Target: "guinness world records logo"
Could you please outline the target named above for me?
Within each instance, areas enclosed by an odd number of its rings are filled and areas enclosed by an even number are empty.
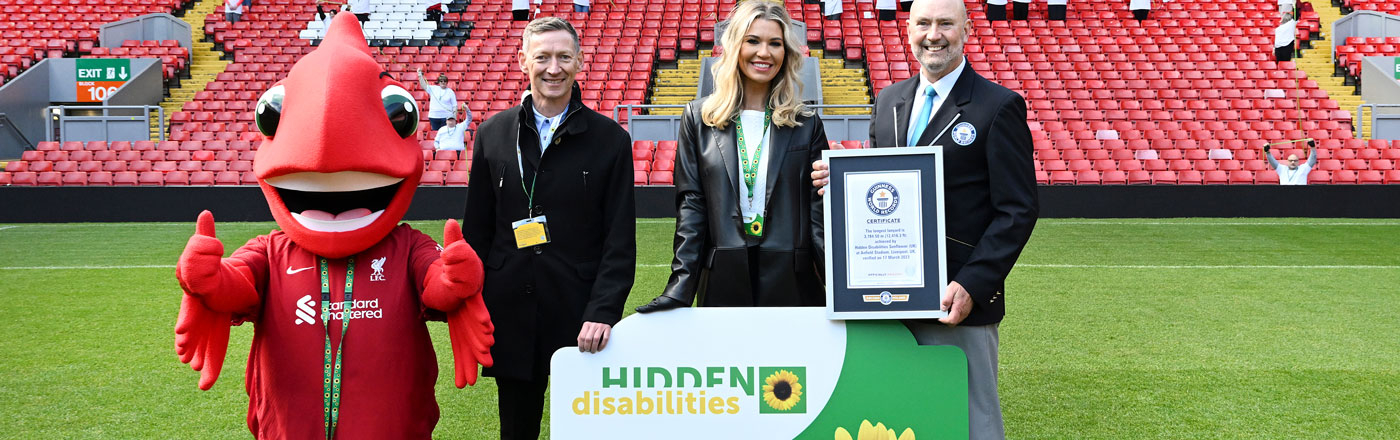
[[[897,208],[899,204],[899,194],[892,184],[885,182],[879,182],[868,188],[866,200],[868,209],[873,213],[880,216],[887,216],[893,213]]]

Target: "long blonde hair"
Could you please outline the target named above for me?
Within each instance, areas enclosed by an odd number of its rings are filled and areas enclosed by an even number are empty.
[[[770,84],[767,105],[773,109],[772,123],[779,126],[798,127],[797,117],[813,114],[801,101],[802,84],[799,76],[804,59],[796,42],[805,40],[805,35],[800,39],[795,33],[788,13],[783,4],[762,0],[741,1],[734,8],[728,17],[729,24],[722,37],[724,51],[718,62],[711,67],[716,87],[702,108],[701,115],[705,124],[722,130],[738,116],[743,100],[743,76],[739,67],[740,50],[746,33],[756,20],[767,19],[778,23],[783,32],[784,48],[784,59],[778,74]]]

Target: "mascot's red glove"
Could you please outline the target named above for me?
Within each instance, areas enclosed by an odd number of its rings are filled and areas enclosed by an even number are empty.
[[[244,266],[235,261],[222,259],[223,245],[215,236],[215,225],[212,213],[206,210],[199,215],[195,233],[189,241],[176,266],[176,277],[185,293],[175,328],[175,348],[180,360],[201,373],[199,389],[208,390],[218,378],[226,354],[233,313],[247,310],[257,304],[258,297]]]
[[[427,272],[422,300],[426,306],[447,313],[447,320],[454,360],[456,386],[460,388],[475,383],[477,376],[477,363],[489,368],[492,364],[490,349],[494,342],[494,327],[481,295],[484,273],[480,259],[470,245],[464,241],[461,230],[456,220],[448,220],[444,232],[444,247],[439,260],[434,262]]]

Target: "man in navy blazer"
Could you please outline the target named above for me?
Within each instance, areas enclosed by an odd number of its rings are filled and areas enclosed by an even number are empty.
[[[1004,281],[1030,237],[1039,213],[1032,157],[1033,145],[1026,119],[1026,105],[1021,95],[981,77],[968,64],[962,53],[972,25],[962,0],[916,0],[911,8],[907,29],[911,51],[921,66],[919,75],[884,88],[878,95],[870,125],[871,147],[944,146],[944,190],[948,286],[942,297],[942,307],[950,316],[937,320],[909,320],[905,322],[921,345],[956,345],[968,355],[971,438],[1005,438],[997,390],[998,325],[1006,311]],[[830,175],[824,163],[814,164],[813,181],[816,186],[825,186]]]

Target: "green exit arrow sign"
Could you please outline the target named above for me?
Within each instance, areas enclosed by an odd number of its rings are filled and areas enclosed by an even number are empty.
[[[130,59],[76,59],[76,81],[124,82],[130,79],[132,75]]]
[[[76,71],[75,86],[76,102],[103,102],[113,93],[131,79],[134,73],[130,67],[131,63],[129,59],[76,59],[75,63]]]

